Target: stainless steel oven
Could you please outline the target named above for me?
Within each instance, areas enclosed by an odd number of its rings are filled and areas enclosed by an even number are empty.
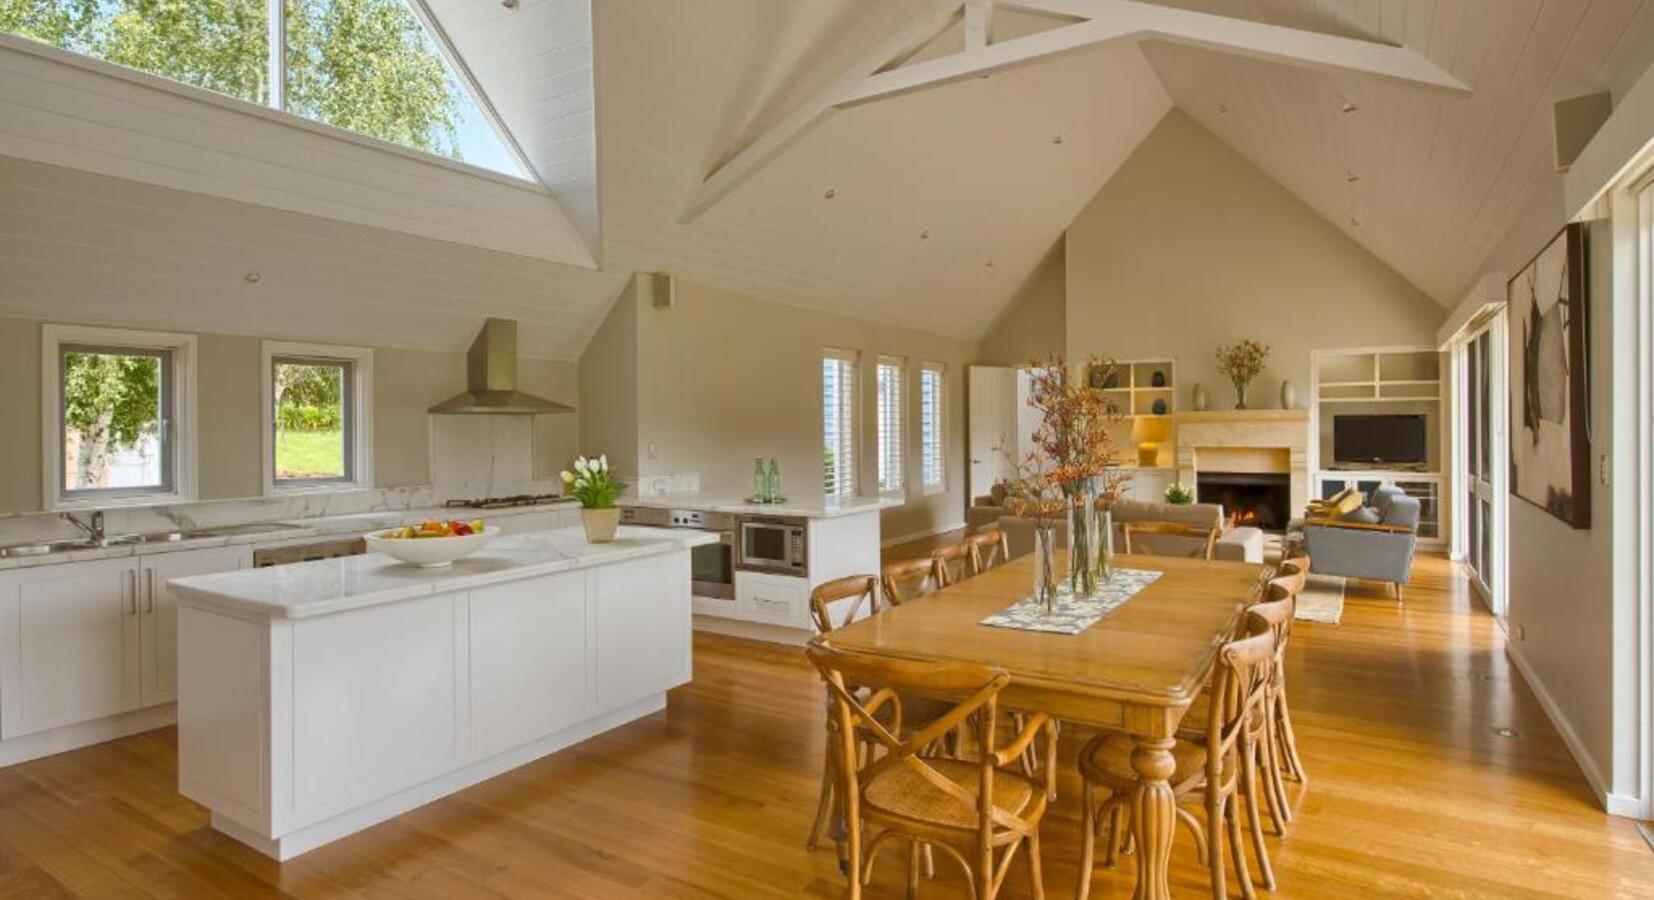
[[[734,601],[734,539],[735,518],[727,514],[694,510],[675,510],[646,507],[623,507],[621,513],[623,524],[672,528],[684,528],[716,532],[719,536],[719,542],[691,548],[691,566],[692,596]]]
[[[738,520],[736,567],[741,570],[800,576],[807,575],[807,525],[805,519],[784,517],[743,517]]]

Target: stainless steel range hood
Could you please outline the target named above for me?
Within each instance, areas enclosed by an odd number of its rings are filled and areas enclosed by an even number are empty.
[[[536,415],[574,412],[573,407],[517,390],[517,323],[512,320],[489,318],[469,349],[467,363],[467,391],[428,408],[434,414],[483,414]]]

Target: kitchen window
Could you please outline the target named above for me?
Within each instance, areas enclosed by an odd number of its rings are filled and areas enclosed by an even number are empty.
[[[858,356],[854,351],[825,350],[822,359],[823,464],[824,492],[827,498],[851,497],[856,494],[855,456],[857,429],[856,376]]]
[[[945,472],[944,467],[945,369],[940,363],[923,363],[920,368],[920,421],[921,487],[927,494],[945,490]]]
[[[881,357],[876,367],[876,417],[878,450],[878,487],[881,494],[900,494],[905,486],[903,453],[904,433],[904,365],[900,359]]]
[[[264,463],[266,492],[348,489],[371,486],[369,442],[371,423],[367,410],[371,400],[371,350],[330,346],[266,342],[264,346]]]
[[[43,327],[43,403],[44,501],[49,510],[177,502],[193,499],[193,432],[194,338],[184,335],[47,325]]]

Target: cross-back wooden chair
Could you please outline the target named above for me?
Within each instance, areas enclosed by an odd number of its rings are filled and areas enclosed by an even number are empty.
[[[1194,539],[1204,542],[1198,557],[1210,560],[1214,558],[1216,544],[1221,534],[1221,529],[1211,526],[1204,526],[1175,522],[1142,521],[1123,523],[1124,552],[1154,554],[1154,536],[1174,536]]]
[[[971,573],[977,575],[1004,564],[1009,561],[1009,547],[1007,533],[996,527],[984,529],[966,538],[965,542],[972,550]]]
[[[936,549],[931,553],[935,579],[939,588],[960,582],[974,574],[973,567],[973,547],[964,541],[960,543]]]
[[[1170,782],[1177,804],[1176,819],[1192,833],[1197,856],[1209,868],[1213,897],[1226,900],[1224,857],[1219,831],[1226,832],[1230,857],[1245,898],[1256,897],[1246,862],[1238,805],[1258,795],[1257,774],[1261,748],[1255,740],[1256,724],[1261,720],[1274,656],[1273,635],[1266,626],[1257,625],[1254,634],[1225,644],[1220,650],[1202,734],[1178,736],[1171,751],[1175,766]],[[1105,865],[1113,865],[1129,823],[1137,779],[1131,763],[1134,741],[1122,732],[1104,731],[1080,751],[1079,766],[1082,777],[1081,855],[1076,898],[1083,900],[1089,895],[1097,831],[1107,825]],[[1267,882],[1272,879],[1260,831],[1253,829],[1254,849]],[[1205,812],[1204,823],[1184,806],[1195,804]],[[1108,793],[1100,804],[1097,797],[1099,787]]]
[[[1284,836],[1292,815],[1285,784],[1287,734],[1291,725],[1284,732],[1280,725],[1285,715],[1284,672],[1286,648],[1290,638],[1295,606],[1293,598],[1277,585],[1270,585],[1269,594],[1270,600],[1248,607],[1247,626],[1254,631],[1266,627],[1274,637],[1274,660],[1264,706],[1256,723],[1255,736],[1262,744],[1261,786],[1275,833]],[[1256,809],[1252,809],[1255,833],[1257,829]]]
[[[1301,551],[1289,558],[1283,559],[1277,568],[1276,576],[1292,574],[1296,572],[1301,572],[1307,576],[1311,569],[1311,560],[1309,556]]]
[[[1289,636],[1298,597],[1307,583],[1308,571],[1307,567],[1270,580],[1266,589],[1266,598],[1272,601],[1287,601],[1291,611],[1286,617],[1280,652],[1282,663],[1274,674],[1271,689],[1270,715],[1273,726],[1273,749],[1276,756],[1275,763],[1290,778],[1307,789],[1307,774],[1300,754],[1287,700],[1285,657],[1285,639]],[[1285,821],[1291,820],[1290,810],[1284,810]],[[1284,785],[1280,785],[1281,793],[1284,801]]]
[[[1033,897],[1044,898],[1040,861],[1039,826],[1055,783],[1055,734],[1048,714],[1030,714],[1026,725],[1008,744],[997,746],[997,698],[1011,678],[1001,669],[968,663],[901,660],[839,651],[816,641],[805,651],[826,682],[833,703],[840,759],[858,761],[843,770],[851,899],[860,898],[880,850],[890,841],[904,839],[909,843],[909,897],[917,890],[922,847],[935,846],[963,867],[974,900],[991,900],[998,894],[1018,849],[1027,844]],[[947,698],[952,708],[925,728],[905,737],[900,734],[902,696],[916,694]],[[971,760],[922,756],[924,749],[955,728],[970,730],[978,756]],[[1042,734],[1047,739],[1044,784],[1013,770],[1011,766]],[[854,734],[868,734],[879,752],[859,754]],[[855,684],[873,689],[868,696],[858,694]],[[863,827],[877,828],[869,841]]]
[[[894,606],[934,592],[940,588],[934,560],[930,558],[919,558],[888,563],[881,568],[881,583],[886,601]]]

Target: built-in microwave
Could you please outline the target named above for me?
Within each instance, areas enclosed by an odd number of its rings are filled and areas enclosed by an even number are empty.
[[[741,570],[800,576],[807,576],[807,523],[802,519],[775,517],[743,517],[738,520],[737,533],[737,568]]]

